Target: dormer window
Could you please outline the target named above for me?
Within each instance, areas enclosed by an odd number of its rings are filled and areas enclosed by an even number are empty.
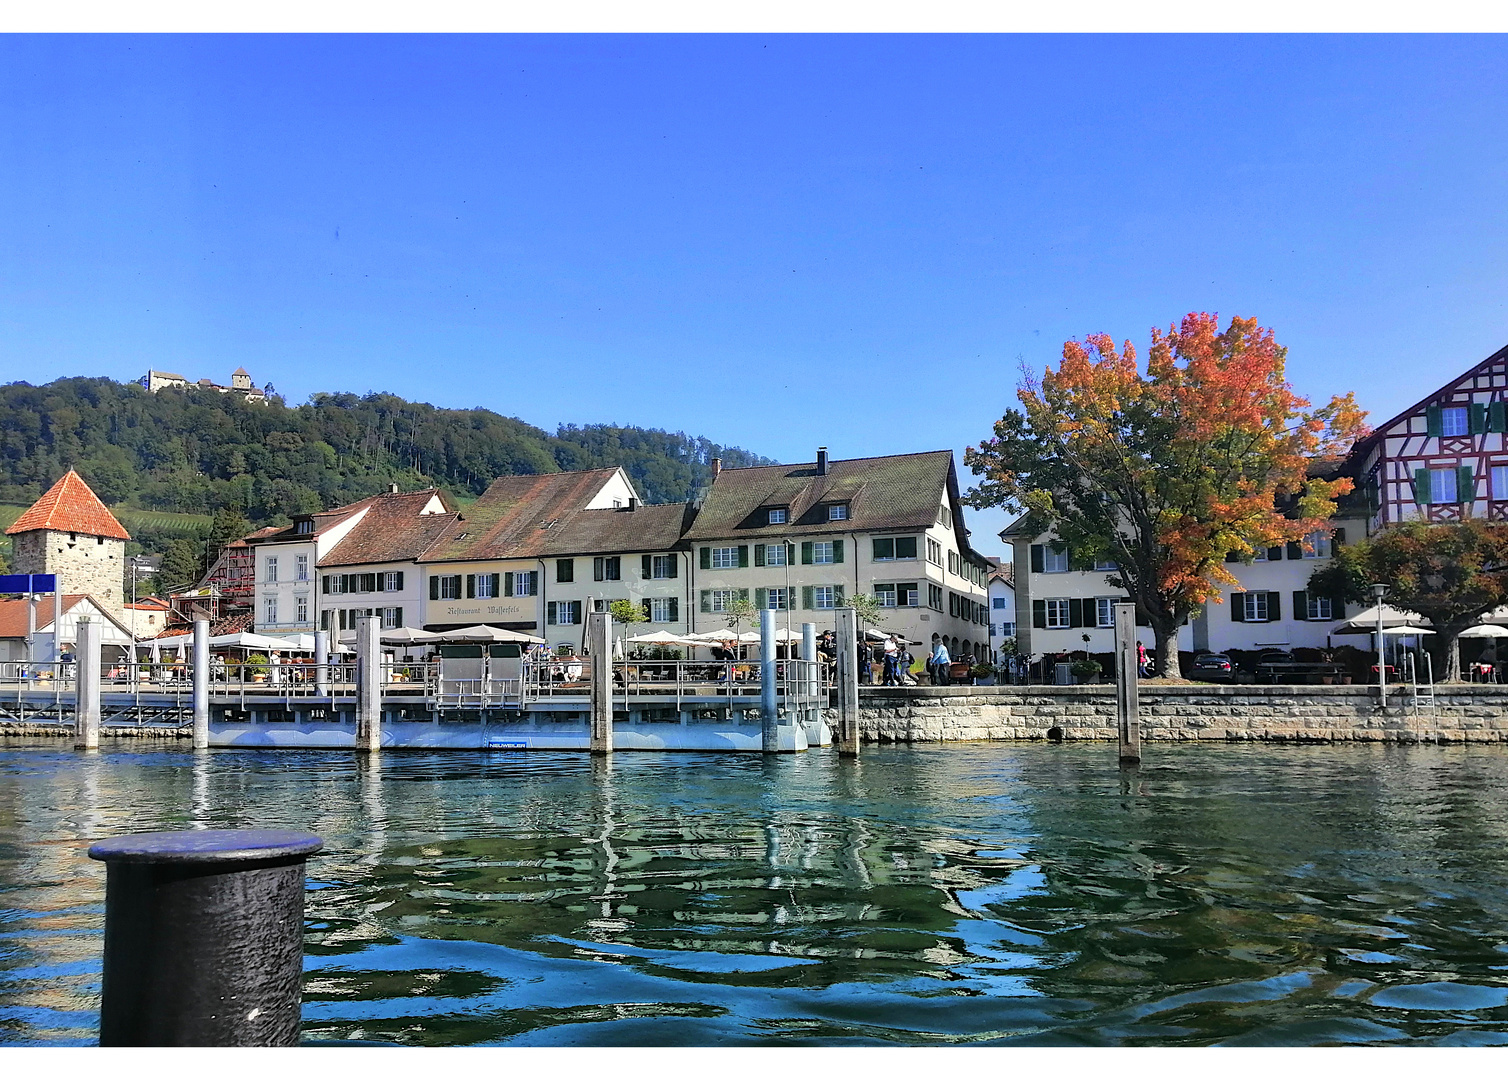
[[[836,521],[847,520],[849,516],[849,509],[847,503],[835,503],[828,506],[828,521]]]
[[[787,523],[788,517],[788,508],[781,507],[768,509],[768,524],[773,525],[778,525]]]
[[[298,521],[296,525],[296,534],[301,534],[305,535],[314,533],[314,524],[312,519]]]

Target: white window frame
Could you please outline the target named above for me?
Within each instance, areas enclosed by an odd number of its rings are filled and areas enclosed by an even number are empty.
[[[275,596],[266,596],[264,599],[264,625],[273,626],[278,625],[278,598]]]
[[[835,503],[828,506],[828,521],[841,521],[849,519],[848,505],[845,503]]]
[[[575,608],[572,601],[557,601],[556,606],[556,625],[575,625]]]
[[[710,591],[710,597],[709,606],[713,614],[722,614],[727,612],[736,599],[737,591],[732,589],[715,589]]]
[[[832,541],[817,541],[812,543],[812,564],[832,564],[834,560],[834,546]]]
[[[1334,620],[1332,599],[1328,596],[1318,596],[1311,594],[1306,597],[1306,614],[1308,621],[1326,622]]]
[[[1266,591],[1251,591],[1243,594],[1243,611],[1244,621],[1252,623],[1269,621],[1268,595]]]
[[[1305,536],[1303,542],[1303,559],[1309,559],[1329,558],[1331,554],[1331,534],[1322,530],[1309,533]]]
[[[395,629],[401,626],[400,617],[402,609],[396,605],[379,609],[381,621],[380,625],[381,629]]]
[[[942,602],[943,598],[943,591],[942,587],[934,583],[928,582],[928,605],[929,609],[941,612],[943,608]]]
[[[1259,545],[1254,549],[1253,558],[1253,562],[1265,562],[1269,561],[1268,554],[1269,548],[1264,545]]]
[[[1068,629],[1070,624],[1070,608],[1068,598],[1050,598],[1045,601],[1046,622],[1045,629]]]
[[[771,525],[787,524],[788,516],[788,510],[785,508],[773,508],[768,511],[768,516],[767,523]]]
[[[669,623],[673,621],[670,614],[671,604],[671,597],[653,597],[649,602],[651,623]]]
[[[269,556],[265,558],[264,569],[265,581],[268,583],[278,583],[278,556]]]
[[[1113,560],[1098,559],[1094,562],[1093,569],[1096,571],[1105,571],[1109,572],[1118,571],[1119,568],[1118,563]]]
[[[295,556],[295,580],[300,581],[305,581],[309,580],[309,558],[307,554],[299,554]]]
[[[389,592],[395,592],[400,591],[398,584],[399,572],[384,572],[381,576],[379,585],[380,591]]]
[[[521,571],[514,574],[514,596],[532,596],[537,595],[537,587],[536,571]]]
[[[1508,500],[1508,465],[1492,465],[1489,470],[1490,478],[1490,497],[1495,500]]]
[[[475,599],[491,599],[495,598],[492,592],[492,575],[487,573],[475,574]]]
[[[736,546],[730,547],[716,547],[710,549],[710,569],[733,569],[738,567],[738,555]]]
[[[439,575],[439,586],[438,591],[440,600],[460,600],[463,590],[459,575]]]
[[[788,610],[790,597],[787,588],[782,586],[767,589],[766,606],[771,610]]]
[[[673,576],[670,571],[675,567],[676,555],[653,555],[651,559],[651,578],[655,580],[669,579]]]
[[[942,546],[938,541],[929,537],[927,540],[927,561],[940,567],[943,565],[942,558]]]
[[[837,607],[836,598],[836,587],[832,585],[818,585],[813,587],[813,608],[819,610],[832,610]]]
[[[893,608],[898,606],[898,589],[896,584],[875,583],[874,588],[874,594],[881,607]]]
[[[1469,408],[1465,406],[1448,406],[1441,409],[1441,432],[1443,437],[1452,437],[1467,436],[1469,432]]]
[[[1429,469],[1429,504],[1452,504],[1459,501],[1458,476],[1456,468]]]
[[[295,598],[296,623],[301,624],[305,624],[309,622],[309,597],[306,595],[298,595]]]
[[[1119,598],[1113,597],[1095,597],[1096,628],[1113,628],[1115,624],[1115,618],[1114,607]]]
[[[782,542],[765,545],[765,566],[770,567],[783,567],[788,565],[786,544]]]
[[[1067,547],[1063,546],[1056,550],[1053,544],[1043,544],[1043,573],[1069,573],[1069,557]]]

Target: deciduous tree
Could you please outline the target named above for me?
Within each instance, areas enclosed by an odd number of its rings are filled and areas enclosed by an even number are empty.
[[[965,462],[984,479],[968,494],[973,506],[1013,505],[1028,511],[1041,530],[1051,529],[1079,560],[1112,559],[1119,567],[1106,581],[1127,591],[1156,637],[1157,672],[1179,677],[1176,633],[1189,616],[1234,580],[1225,567],[1226,555],[1250,556],[1255,550],[1327,529],[1336,498],[1352,489],[1351,479],[1318,476],[1317,461],[1340,456],[1361,432],[1364,415],[1350,394],[1313,411],[1285,379],[1286,349],[1254,319],[1233,318],[1223,332],[1213,314],[1191,313],[1166,332],[1154,329],[1145,373],[1129,340],[1120,348],[1104,333],[1064,343],[1061,364],[1017,389],[1022,411],[1010,410],[994,427],[994,437],[966,450]]]
[[[1400,523],[1367,540],[1335,550],[1334,557],[1311,576],[1309,588],[1318,593],[1371,604],[1370,583],[1379,582],[1390,585],[1386,604],[1428,618],[1435,633],[1424,637],[1435,669],[1447,682],[1460,679],[1458,651],[1454,647],[1460,633],[1488,612],[1508,602],[1508,525],[1469,519],[1460,523],[1432,525],[1418,521]]]

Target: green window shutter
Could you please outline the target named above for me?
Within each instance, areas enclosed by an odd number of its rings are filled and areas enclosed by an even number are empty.
[[[669,598],[669,618],[671,622],[679,622],[679,616],[678,597],[673,596]]]
[[[593,577],[594,581],[600,581],[604,580],[605,572],[605,557],[594,557],[593,562]]]
[[[700,590],[700,611],[703,613],[711,613],[710,590]]]
[[[802,608],[806,610],[813,610],[813,587],[809,586],[803,586],[801,591],[802,599]]]
[[[795,563],[796,559],[796,549],[795,544],[791,542],[786,542],[786,565],[791,565]]]
[[[700,548],[699,563],[700,569],[707,570],[711,568],[710,557],[710,548],[705,546]]]
[[[472,574],[467,574],[465,580],[465,595],[467,599],[471,599],[475,598],[475,581],[476,575]]]
[[[737,549],[737,565],[741,568],[747,568],[749,565],[749,550],[748,545],[739,545]]]
[[[1035,629],[1046,629],[1046,601],[1039,599],[1032,601],[1032,624]]]
[[[547,602],[546,621],[549,625],[557,625],[557,602],[551,601]]]
[[[1306,591],[1300,590],[1293,593],[1293,618],[1297,621],[1308,621],[1308,614],[1307,595]]]
[[[1469,419],[1469,431],[1471,435],[1484,434],[1487,430],[1487,405],[1474,403],[1470,406]]]
[[[834,599],[836,605],[841,606],[844,599],[844,587],[841,585],[834,585]]]
[[[1230,597],[1231,605],[1231,619],[1235,622],[1245,622],[1245,614],[1244,599],[1246,594],[1243,592],[1232,592]]]
[[[500,596],[500,579],[501,575],[497,573],[490,574],[490,594],[493,598]]]
[[[510,572],[503,573],[503,586],[504,588],[503,595],[510,597],[514,595],[514,574]]]
[[[1271,590],[1268,594],[1268,622],[1276,622],[1281,620],[1281,593]]]
[[[756,544],[753,549],[754,567],[762,567],[766,565],[766,546],[763,544]]]
[[[1289,541],[1286,545],[1286,557],[1290,560],[1301,560],[1303,557],[1303,551],[1302,542],[1298,541]]]
[[[668,556],[668,572],[667,577],[670,579],[678,579],[678,573],[679,555],[672,551]]]
[[[653,571],[652,556],[647,554],[642,556],[641,565],[641,575],[642,579],[647,580],[651,579]]]
[[[1069,603],[1069,628],[1074,629],[1083,627],[1083,601],[1079,598],[1070,598]]]
[[[1030,546],[1030,562],[1031,572],[1039,574],[1045,572],[1045,552],[1044,545],[1038,544],[1034,544]]]
[[[801,562],[804,566],[812,564],[812,550],[813,546],[812,542],[802,542],[801,547]]]
[[[1476,488],[1474,472],[1471,466],[1458,466],[1457,492],[1458,501],[1465,503],[1471,503],[1475,501]]]
[[[1427,435],[1433,437],[1440,437],[1443,431],[1442,414],[1442,407],[1438,405],[1432,405],[1427,408],[1426,416],[1427,424]]]
[[[740,589],[735,591],[736,599],[747,602],[750,598],[750,591],[747,589]]]
[[[844,543],[843,539],[833,540],[833,563],[844,563]]]
[[[404,587],[405,573],[404,571],[398,571],[396,574],[396,591],[403,591]]]
[[[1505,410],[1505,403],[1500,400],[1489,403],[1488,414],[1487,431],[1502,433],[1508,430],[1508,410]]]
[[[652,616],[650,600],[646,599],[641,601],[641,611],[646,621],[650,620]]]
[[[429,581],[429,600],[439,600],[439,576],[430,576]]]
[[[1420,506],[1430,505],[1430,478],[1428,469],[1420,468],[1414,471],[1414,484],[1415,502]]]
[[[755,608],[762,611],[767,605],[767,590],[764,588],[755,588]]]

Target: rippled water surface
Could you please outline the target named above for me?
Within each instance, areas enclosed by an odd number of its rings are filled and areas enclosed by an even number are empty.
[[[998,744],[869,750],[857,765],[825,751],[788,756],[620,754],[609,764],[576,753],[392,754],[370,763],[345,753],[128,747],[86,757],[50,744],[0,750],[0,1041],[91,1042],[96,1033],[103,923],[103,868],[83,855],[89,841],[123,832],[186,827],[298,827],[321,833],[328,849],[310,863],[304,1017],[309,1038],[363,1038],[415,1044],[963,1043],[1005,1041],[1078,1044],[1508,1043],[1508,753],[1488,748],[1157,746],[1139,771],[1120,773],[1111,747]]]

